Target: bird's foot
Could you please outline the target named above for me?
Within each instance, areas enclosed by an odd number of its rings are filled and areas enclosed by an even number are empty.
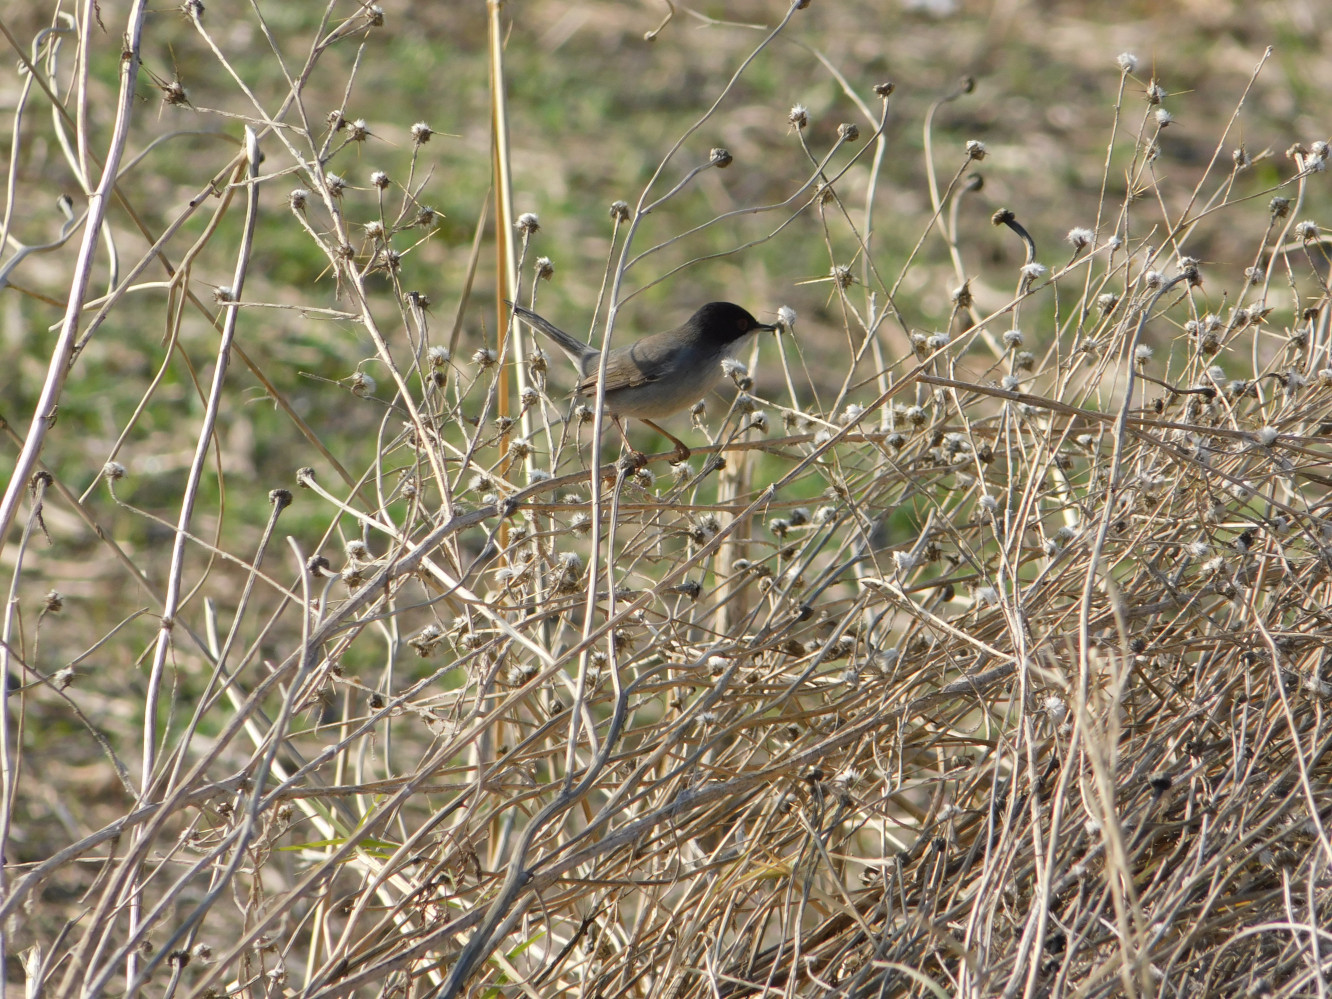
[[[676,448],[670,460],[670,464],[677,465],[689,460],[691,456],[691,450],[681,442],[676,441]]]
[[[624,475],[631,475],[648,464],[648,459],[643,453],[636,450],[631,450],[621,458],[618,463],[618,468]]]

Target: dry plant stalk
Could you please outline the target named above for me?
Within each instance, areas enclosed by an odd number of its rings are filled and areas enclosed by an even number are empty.
[[[89,3],[26,46],[14,135],[54,108],[49,130],[89,194],[45,245],[19,242],[35,216],[15,183],[23,142],[13,142],[0,289],[16,295],[33,254],[56,253],[70,274],[46,392],[26,430],[8,425],[16,469],[4,507],[11,584],[4,623],[4,966],[47,995],[232,995],[959,996],[1309,994],[1328,985],[1329,618],[1332,355],[1325,232],[1301,210],[1329,157],[1326,142],[1292,146],[1275,190],[1256,191],[1226,126],[1195,189],[1172,190],[1157,171],[1169,155],[1167,92],[1152,78],[1140,118],[1132,107],[1137,61],[1124,55],[1098,214],[1056,266],[1010,210],[994,216],[1023,246],[1018,273],[969,275],[961,231],[986,147],[971,141],[937,181],[932,123],[968,86],[942,99],[926,119],[931,214],[905,263],[885,259],[873,240],[890,84],[862,96],[826,62],[860,119],[820,147],[804,107],[791,109],[785,200],[742,209],[776,219],[767,235],[726,253],[757,252],[812,216],[826,239],[830,299],[844,318],[847,366],[830,380],[797,365],[800,326],[784,308],[779,379],[734,366],[731,408],[702,422],[713,442],[670,472],[601,463],[598,408],[567,405],[540,346],[483,332],[468,306],[481,232],[445,329],[406,274],[433,232],[426,122],[385,121],[405,135],[406,176],[361,166],[378,128],[348,110],[385,18],[379,7],[330,3],[275,93],[257,89],[199,3],[188,2],[184,23],[234,98],[231,111],[196,109],[183,82],[153,76],[167,106],[245,129],[165,227],[143,219],[151,196],[121,164],[182,138],[134,107],[144,5],[130,7],[118,118],[95,127],[92,57],[110,44]],[[640,250],[639,224],[733,158],[718,148],[684,166],[700,128],[726,116],[729,83],[669,152],[636,204],[613,204],[602,301],[609,340],[622,304],[704,253],[644,275],[698,230]],[[91,352],[148,307],[166,334],[107,441],[99,484],[68,460],[51,408],[74,405]],[[254,482],[218,427],[240,418],[255,385],[281,415],[300,492],[265,488],[271,515],[247,533],[227,506],[255,505]],[[353,329],[368,354],[343,381],[278,378],[264,323]],[[320,254],[338,298],[264,274],[254,245],[291,231]],[[163,420],[188,475],[168,498],[129,491]],[[81,621],[50,583],[83,537],[102,578]],[[554,274],[538,218],[516,222],[517,299]],[[1251,265],[1222,273],[1197,259],[1218,227],[1248,235]],[[310,108],[327,60],[342,55],[342,105],[326,116]],[[98,792],[54,824],[43,801],[96,772]],[[348,433],[303,418],[312,390],[348,415]],[[950,269],[957,275],[944,329],[923,333],[908,317],[935,311]],[[732,85],[780,34],[800,31],[798,1],[735,70]],[[298,39],[249,11],[253,36],[289,53]],[[183,416],[166,375],[192,366],[194,408]],[[904,279],[942,255],[920,303],[904,301]],[[173,540],[169,560],[123,538],[151,527]],[[298,509],[304,519],[274,551],[275,531]],[[41,731],[57,726],[67,744],[63,761]],[[231,283],[209,289],[207,275],[227,265]],[[368,455],[355,433],[377,424]]]

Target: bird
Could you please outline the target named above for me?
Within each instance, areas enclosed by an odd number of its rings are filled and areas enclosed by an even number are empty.
[[[653,422],[680,411],[705,396],[723,375],[722,360],[733,356],[752,333],[776,330],[778,325],[762,323],[741,306],[728,302],[705,303],[680,327],[648,335],[630,344],[611,349],[606,365],[605,404],[628,446],[620,417],[636,418],[675,444],[674,463],[687,461],[691,451],[682,441]],[[510,303],[519,318],[551,339],[574,363],[582,377],[577,389],[584,397],[595,397],[602,351],[568,334],[532,310]],[[631,455],[641,462],[645,460],[630,444]]]

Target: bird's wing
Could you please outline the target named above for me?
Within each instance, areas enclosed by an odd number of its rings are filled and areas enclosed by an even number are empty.
[[[653,335],[637,341],[626,350],[613,350],[607,362],[606,379],[606,393],[610,393],[678,376],[678,348],[660,335]],[[595,367],[580,384],[579,389],[584,395],[591,396],[596,395],[597,383]]]

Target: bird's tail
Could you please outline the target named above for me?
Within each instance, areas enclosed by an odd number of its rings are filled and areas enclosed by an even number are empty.
[[[543,317],[528,309],[509,302],[515,314],[531,327],[538,330],[548,336],[570,357],[583,373],[587,373],[585,367],[587,360],[598,358],[598,351],[585,342],[581,341],[560,329]]]

